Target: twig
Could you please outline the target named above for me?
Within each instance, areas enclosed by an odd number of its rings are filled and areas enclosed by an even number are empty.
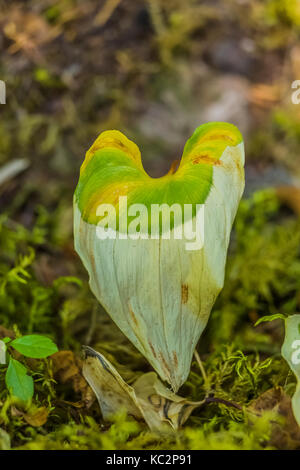
[[[215,403],[219,403],[224,404],[224,405],[233,407],[237,409],[242,410],[243,408],[242,406],[234,402],[224,399],[212,396],[207,396],[204,400],[204,404]]]
[[[102,26],[107,23],[107,22],[112,15],[115,10],[118,6],[120,4],[121,0],[107,0],[105,4],[98,14],[96,16],[94,22],[96,24],[99,26]]]
[[[213,393],[212,391],[212,393],[208,393],[206,397],[200,402],[199,403],[200,407],[210,403],[219,403],[236,408],[237,409],[242,410],[243,408],[242,406],[234,402],[221,398],[215,397]],[[209,380],[205,371],[203,364],[199,355],[197,351],[195,349],[194,355],[204,380],[205,388],[208,390],[210,386]]]
[[[85,342],[86,344],[90,344],[93,334],[95,330],[97,313],[98,307],[96,303],[95,303],[92,309],[91,315],[91,319],[90,326],[87,332]]]
[[[6,164],[0,168],[0,186],[7,182],[9,180],[13,178],[18,174],[27,169],[29,165],[29,161],[25,159],[16,159]]]
[[[195,349],[194,354],[195,358],[198,365],[200,369],[201,373],[203,377],[205,389],[209,389],[209,385],[210,386],[208,378],[204,368],[200,357],[197,351]]]

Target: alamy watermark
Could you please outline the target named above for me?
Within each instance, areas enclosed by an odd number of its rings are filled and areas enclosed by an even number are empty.
[[[6,104],[6,86],[4,81],[0,80],[0,104]]]
[[[292,82],[291,87],[296,90],[292,93],[291,98],[293,104],[300,104],[300,80],[296,80]]]
[[[294,340],[291,346],[292,349],[295,350],[292,354],[291,357],[291,362],[295,365],[296,365],[300,364],[300,340]]]
[[[187,251],[200,250],[204,244],[204,204],[184,204],[183,209],[181,204],[176,203],[169,205],[165,203],[161,204],[151,204],[150,211],[146,205],[136,203],[128,206],[127,200],[127,196],[119,196],[119,206],[118,228],[117,227],[117,214],[115,206],[111,204],[101,204],[97,207],[96,216],[102,219],[98,222],[96,231],[98,239],[129,239],[133,240],[142,239],[185,239],[185,247]]]

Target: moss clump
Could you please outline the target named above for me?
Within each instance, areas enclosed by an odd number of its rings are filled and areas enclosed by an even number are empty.
[[[39,222],[31,231],[11,223],[9,217],[2,217],[0,228],[0,286],[0,320],[2,337],[16,334],[49,333],[62,350],[74,350],[58,373],[54,358],[47,360],[30,360],[21,356],[17,359],[26,364],[35,381],[35,395],[32,403],[25,406],[12,400],[5,387],[4,380],[5,365],[0,367],[0,428],[10,436],[12,448],[42,449],[250,449],[290,447],[273,439],[274,422],[278,422],[279,431],[285,425],[276,409],[268,409],[259,416],[251,411],[251,404],[269,389],[281,386],[284,393],[292,394],[295,381],[280,353],[283,331],[280,319],[253,327],[259,317],[280,312],[292,314],[299,310],[300,272],[300,258],[299,254],[300,228],[299,220],[290,212],[282,208],[273,190],[256,192],[251,198],[242,201],[234,228],[224,288],[213,312],[206,332],[201,340],[198,348],[206,374],[204,378],[195,360],[190,375],[180,394],[197,401],[209,396],[206,404],[194,412],[184,429],[175,434],[161,435],[150,432],[143,423],[138,423],[120,413],[111,425],[103,422],[98,406],[91,397],[87,400],[81,382],[76,379],[80,371],[79,349],[86,341],[108,357],[127,381],[131,382],[140,374],[149,370],[149,366],[143,357],[138,353],[95,302],[85,282],[79,281],[82,276],[79,262],[75,271],[46,283],[40,276],[40,262],[51,244],[51,228]],[[36,409],[46,409],[46,419],[33,421],[28,418],[36,413]],[[60,250],[59,255],[66,264],[66,255]]]

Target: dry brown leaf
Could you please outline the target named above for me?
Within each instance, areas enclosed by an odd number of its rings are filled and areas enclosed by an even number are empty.
[[[6,328],[0,325],[0,339],[2,339],[6,337],[8,337],[12,339],[16,338],[15,337],[15,335],[13,331]]]
[[[25,413],[23,416],[26,422],[30,425],[34,427],[37,427],[42,426],[46,423],[48,416],[49,412],[48,411],[45,407],[41,407],[37,409],[32,413]]]
[[[256,84],[251,89],[249,95],[249,99],[250,103],[261,108],[267,109],[271,107],[280,100],[280,94],[279,89],[276,85]]]
[[[116,413],[122,409],[138,420],[144,419],[151,430],[164,431],[176,430],[182,426],[191,414],[193,410],[205,404],[206,399],[199,402],[191,402],[177,395],[163,385],[155,372],[149,372],[144,374],[137,379],[132,386],[128,385],[113,366],[103,355],[89,347],[84,346],[85,359],[83,365],[83,374],[96,394],[104,419],[109,419]]]
[[[66,400],[60,400],[60,403],[72,406],[74,408],[81,409],[85,407],[85,403],[81,401],[75,402],[70,401]]]
[[[42,426],[46,423],[48,416],[49,412],[46,407],[35,408],[31,408],[28,412],[25,412],[21,410],[14,406],[11,406],[11,410],[10,408],[12,418],[13,417],[23,417],[26,422],[30,425],[34,427],[37,427]]]
[[[286,185],[288,186],[281,186],[277,188],[276,187],[276,192],[279,199],[282,202],[292,209],[299,217],[300,215],[300,187],[290,186]]]
[[[52,355],[51,357],[53,364],[53,370],[55,379],[59,382],[63,384],[69,382],[76,393],[81,393],[82,400],[87,408],[89,408],[95,400],[95,397],[91,389],[82,375],[81,372],[82,365],[80,360],[76,358],[73,352],[68,350],[66,351],[60,351]]]
[[[11,406],[10,410],[12,418],[13,417],[20,417],[24,415],[24,412],[20,410],[14,406]]]
[[[55,378],[61,383],[63,384],[71,380],[80,373],[78,366],[77,366],[74,354],[72,351],[59,351],[51,356],[53,363],[53,369]]]
[[[6,20],[3,28],[4,34],[14,43],[8,48],[9,52],[13,54],[21,50],[30,57],[36,59],[40,59],[42,56],[39,49],[43,45],[51,41],[60,33],[60,29],[57,27],[50,26],[41,16],[31,12],[26,12],[17,7],[13,8],[6,12],[5,18]]]
[[[274,421],[272,424],[272,432],[270,440],[268,444],[279,449],[295,449],[300,448],[300,429],[294,417],[291,404],[291,398],[285,393],[281,387],[277,387],[270,389],[265,392],[255,400],[253,401],[248,410],[258,415],[262,415],[266,411],[272,411],[274,412],[284,419],[284,422],[279,424]]]

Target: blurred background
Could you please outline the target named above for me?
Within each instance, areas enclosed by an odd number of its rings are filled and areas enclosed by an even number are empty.
[[[34,196],[47,207],[55,206],[73,191],[84,154],[99,133],[105,129],[119,128],[141,147],[145,166],[151,175],[160,176],[167,171],[172,160],[180,157],[184,143],[198,125],[206,121],[223,120],[234,123],[241,129],[246,143],[248,191],[264,185],[286,183],[299,174],[300,107],[291,103],[291,83],[300,76],[300,8],[298,0],[224,0],[220,1],[176,0],[109,0],[15,1],[1,1],[0,76],[7,86],[7,104],[0,107],[0,164],[21,157],[29,162],[21,187],[27,192],[27,205]]]
[[[173,160],[180,158],[185,143],[197,126],[208,121],[227,121],[235,124],[243,133],[246,151],[246,190],[233,235],[225,287],[213,312],[201,351],[204,355],[227,343],[243,349],[244,353],[259,352],[263,360],[275,354],[274,370],[266,378],[258,360],[256,372],[262,376],[254,384],[235,375],[236,392],[244,404],[273,384],[284,383],[286,377],[277,360],[283,333],[280,321],[261,325],[255,330],[252,325],[263,315],[300,312],[299,214],[300,210],[300,106],[292,103],[292,82],[300,78],[300,2],[296,0],[83,0],[46,0],[34,1],[0,0],[0,79],[6,83],[6,104],[0,105],[0,322],[3,337],[11,331],[51,333],[61,348],[78,351],[82,343],[96,345],[116,364],[120,360],[125,379],[130,381],[136,372],[149,367],[102,311],[98,312],[86,282],[87,276],[73,248],[72,223],[72,198],[85,152],[103,129],[119,129],[139,145],[144,165],[151,176],[161,176],[167,172]],[[194,374],[186,391],[192,398],[200,399],[195,383],[202,380]],[[240,372],[248,360],[227,351],[225,356],[241,362]],[[227,399],[235,390],[231,383],[227,393],[221,379],[218,383]],[[62,276],[77,276],[64,284],[56,281]]]

